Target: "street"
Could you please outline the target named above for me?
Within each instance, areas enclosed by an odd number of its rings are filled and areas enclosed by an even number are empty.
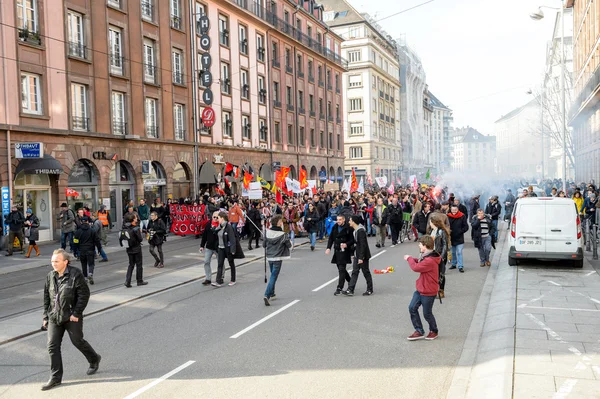
[[[395,273],[373,275],[375,296],[360,296],[365,288],[364,278],[360,275],[355,297],[334,297],[336,269],[324,252],[326,243],[319,243],[314,253],[305,245],[297,246],[291,260],[285,261],[276,288],[277,298],[266,308],[262,300],[265,287],[263,260],[256,260],[240,267],[236,286],[217,288],[201,286],[202,279],[87,317],[83,328],[86,338],[102,356],[99,373],[89,378],[85,374],[87,362],[65,337],[63,347],[65,370],[62,386],[42,394],[39,387],[48,380],[49,366],[45,332],[0,346],[0,398],[42,397],[49,398],[71,396],[80,398],[187,397],[227,398],[332,398],[348,396],[386,398],[445,398],[489,268],[480,268],[475,249],[468,242],[465,249],[465,274],[452,270],[447,273],[446,296],[442,305],[437,300],[433,309],[440,331],[438,340],[410,342],[405,339],[413,330],[407,310],[417,276],[402,259],[403,254],[418,254],[417,244],[406,243],[376,251],[374,239],[369,238],[373,254],[371,270],[394,266]],[[195,263],[191,259],[175,261],[176,256],[197,253],[198,241],[187,238],[167,243],[167,267],[157,275],[151,266],[144,269],[151,286],[169,272],[168,267]],[[125,266],[116,260],[98,271],[94,290],[111,289],[117,304],[119,295],[134,292],[116,285],[122,281]],[[30,298],[27,307],[34,307],[34,300],[43,283],[39,282],[43,272],[22,275],[38,283],[24,284],[18,298]],[[194,267],[200,278],[203,272],[198,255]],[[4,292],[1,303],[10,303],[8,295]],[[15,305],[4,317],[21,309]],[[145,248],[146,266],[151,264]]]

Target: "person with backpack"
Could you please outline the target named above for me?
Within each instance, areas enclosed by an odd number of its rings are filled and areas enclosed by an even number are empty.
[[[274,215],[271,220],[271,228],[266,231],[266,236],[262,244],[266,249],[266,259],[269,264],[271,274],[263,299],[266,306],[270,306],[270,300],[275,297],[275,285],[280,272],[283,260],[290,258],[290,250],[292,244],[288,235],[283,230],[284,221],[281,215]]]
[[[126,275],[126,280],[124,285],[128,288],[132,288],[131,281],[134,267],[135,267],[137,284],[139,286],[147,285],[149,283],[143,280],[143,262],[141,246],[143,239],[139,226],[137,224],[137,217],[134,215],[130,215],[125,219],[123,228],[120,233],[119,240],[121,247],[125,247],[128,255],[129,261],[128,267]]]
[[[94,284],[93,276],[95,263],[95,250],[97,246],[101,245],[99,237],[91,227],[90,229],[89,220],[87,216],[80,217],[80,226],[75,233],[74,238],[74,243],[78,251],[84,277],[90,285]]]
[[[75,219],[75,214],[68,206],[64,201],[61,205],[61,212],[57,215],[56,220],[60,223],[61,233],[61,247],[63,250],[65,249],[68,241],[70,253],[74,253],[73,236],[74,232],[76,228]]]
[[[148,242],[150,246],[149,250],[151,255],[154,257],[155,261],[154,267],[159,268],[164,268],[164,257],[162,247],[166,233],[166,227],[165,222],[158,218],[157,212],[150,212],[150,220],[147,226],[147,232]],[[158,256],[155,250],[158,250]]]

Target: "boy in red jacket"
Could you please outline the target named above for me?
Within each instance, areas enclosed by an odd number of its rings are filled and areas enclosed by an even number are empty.
[[[433,340],[438,337],[438,330],[435,318],[432,312],[433,305],[439,290],[438,270],[441,257],[433,250],[434,246],[434,241],[431,236],[426,235],[418,239],[421,255],[418,260],[408,255],[403,256],[413,271],[420,273],[420,275],[416,282],[416,290],[409,306],[409,311],[415,332],[407,338],[410,341],[422,339]],[[428,323],[430,331],[426,337],[424,331],[418,310],[421,305],[423,306],[423,316]]]

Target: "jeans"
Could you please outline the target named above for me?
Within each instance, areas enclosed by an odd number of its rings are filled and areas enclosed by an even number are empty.
[[[70,321],[60,325],[48,320],[48,339],[47,346],[51,361],[51,379],[58,381],[62,381],[63,373],[63,366],[61,352],[61,346],[64,332],[67,331],[72,343],[86,358],[90,364],[98,362],[98,355],[88,342],[83,337],[83,318],[80,318],[78,322],[74,322]]]
[[[376,243],[382,246],[385,244],[386,234],[386,225],[379,225],[381,226],[376,226]]]
[[[103,260],[108,260],[107,255],[104,250],[102,246],[98,246],[97,249],[98,253],[99,253]]]
[[[127,271],[126,276],[126,283],[130,285],[132,277],[134,266],[136,270],[136,279],[138,283],[143,282],[143,267],[142,262],[143,264],[142,252],[132,254],[128,253],[129,262]]]
[[[367,214],[366,221],[366,231],[367,235],[375,234],[373,225],[372,224],[371,219]]]
[[[218,248],[218,266],[217,275],[216,279],[218,284],[223,284],[225,271],[224,266],[225,259],[227,259],[230,267],[231,278],[231,282],[236,282],[236,270],[233,255],[228,251],[224,248]]]
[[[79,261],[80,260],[84,277],[92,277],[93,275],[95,264],[95,256],[93,252],[89,252],[91,253],[82,253],[81,252]]]
[[[148,226],[149,220],[147,219],[145,220],[141,220],[140,226],[141,230],[145,231],[145,229],[146,231]]]
[[[436,296],[423,296],[417,291],[415,291],[412,299],[409,305],[409,311],[412,323],[415,330],[424,335],[424,332],[422,322],[418,311],[420,306],[423,305],[423,315],[426,321],[428,322],[430,331],[437,333],[438,331],[436,320],[432,312],[433,305],[436,298]]]
[[[162,243],[158,245],[156,245],[150,244],[149,249],[150,253],[154,258],[156,263],[158,264],[162,264],[164,263],[164,259],[162,247]],[[158,251],[158,256],[155,250],[156,248]]]
[[[310,241],[311,248],[316,246],[316,237],[317,233],[315,232],[311,232],[313,233],[309,233]]]
[[[269,298],[275,295],[275,285],[282,266],[282,261],[268,261],[271,275],[264,295],[265,297]]]
[[[494,241],[497,242],[498,240],[498,220],[492,220],[492,224],[494,227]]]
[[[489,237],[482,238],[481,241],[480,247],[478,248],[480,260],[480,264],[481,263],[489,262],[489,258],[492,247],[491,244],[491,236],[487,236]]]
[[[338,284],[337,289],[342,290],[343,290],[346,281],[350,282],[351,278],[346,268],[346,264],[337,264],[338,272],[339,273]]]
[[[452,259],[452,266],[458,266],[459,269],[462,269],[464,265],[463,264],[463,252],[464,244],[460,244],[456,245],[452,245],[451,247]]]
[[[205,276],[205,280],[210,281],[211,279],[212,274],[211,263],[212,258],[216,251],[214,250],[208,249],[204,249],[204,264]]]
[[[362,264],[358,264],[358,258],[354,257],[352,273],[351,275],[351,279],[348,285],[348,290],[353,292],[355,288],[358,278],[359,273],[361,270],[365,278],[367,286],[367,291],[373,291],[373,282],[371,273],[369,269],[369,260],[364,260]]]
[[[289,237],[292,244],[293,246],[295,237],[295,232],[293,228],[290,228]]]
[[[318,229],[319,234],[318,239],[321,240],[322,240],[324,236],[326,231],[325,220],[323,219],[324,220],[320,220],[318,224],[319,228]]]
[[[73,246],[73,232],[61,232],[61,247],[63,250],[66,249],[67,241],[68,239],[69,248],[72,253],[74,249]]]

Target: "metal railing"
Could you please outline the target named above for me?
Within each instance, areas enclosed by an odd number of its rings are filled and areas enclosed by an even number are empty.
[[[289,103],[287,105],[287,110],[289,111],[293,111],[294,109],[294,105]]]
[[[180,16],[172,15],[171,16],[171,27],[176,29],[181,30],[182,24],[182,19]]]
[[[144,81],[147,83],[156,83],[157,79],[156,80],[157,74],[157,66],[148,64],[144,64]]]
[[[321,80],[318,81],[318,86],[320,87],[324,87],[324,82]]]
[[[18,35],[20,40],[24,42],[32,43],[34,44],[41,45],[41,37],[39,33],[39,32],[34,31],[30,31],[26,28],[19,28],[18,31]]]
[[[146,133],[147,137],[156,138],[158,138],[158,127],[156,126],[146,126]]]
[[[173,83],[180,85],[183,85],[184,83],[184,77],[183,73],[174,71],[173,74]]]
[[[293,67],[289,65],[286,65],[286,72],[292,74],[293,72]]]
[[[300,113],[298,114],[304,114],[306,113],[305,109],[301,107],[298,112]]]
[[[126,135],[127,133],[127,122],[114,121],[112,122],[112,126],[113,134],[116,135]]]
[[[272,66],[275,68],[280,68],[280,61],[276,59],[273,59],[272,62]]]
[[[84,59],[87,59],[87,47],[81,43],[77,42],[69,42],[69,55]]]
[[[309,73],[308,76],[308,80],[310,83],[314,83],[315,79],[313,74]]]
[[[86,131],[90,131],[90,123],[89,125],[90,118],[86,117],[82,117],[74,116],[72,118],[72,129],[75,130]]]
[[[176,140],[182,141],[185,140],[185,136],[186,130],[184,129],[175,129],[174,134],[175,141]]]
[[[281,101],[277,100],[274,100],[273,102],[273,106],[276,108],[281,108]]]

